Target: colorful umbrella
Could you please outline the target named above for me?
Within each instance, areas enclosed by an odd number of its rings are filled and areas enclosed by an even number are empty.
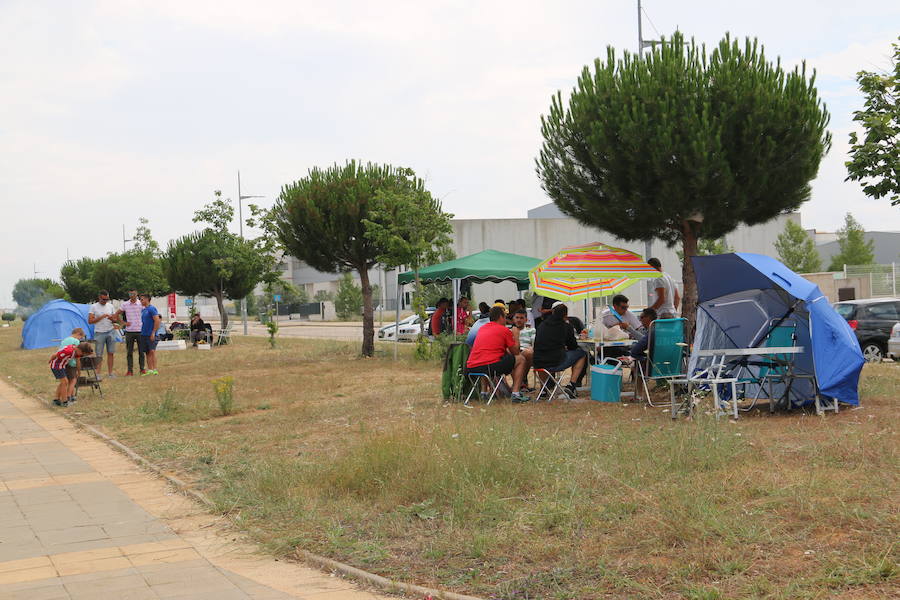
[[[540,295],[566,301],[572,301],[615,294],[628,287],[638,280],[659,277],[659,272],[647,263],[636,253],[600,243],[593,243],[584,245],[564,248],[554,256],[544,261],[529,272],[529,277],[533,291]]]

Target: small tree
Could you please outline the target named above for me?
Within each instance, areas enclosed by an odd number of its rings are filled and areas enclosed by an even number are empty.
[[[23,315],[29,315],[49,301],[66,297],[65,291],[60,284],[52,280],[44,278],[19,279],[14,286],[12,295],[14,300],[20,308]]]
[[[78,303],[88,303],[94,301],[100,288],[95,282],[94,276],[97,266],[102,260],[85,257],[80,259],[67,261],[61,269],[60,274],[62,285],[71,300]]]
[[[356,271],[359,276],[363,301],[363,332],[362,355],[371,357],[374,352],[374,311],[369,271],[375,264],[394,254],[390,242],[404,239],[404,230],[393,221],[409,203],[425,197],[424,184],[411,170],[388,165],[364,164],[349,160],[345,165],[335,165],[327,169],[313,168],[306,177],[284,187],[272,212],[279,239],[289,253],[316,269],[326,272]],[[441,234],[439,232],[424,232],[424,236]]]
[[[837,231],[840,252],[833,256],[829,267],[829,271],[838,271],[843,269],[844,265],[863,265],[874,264],[875,260],[874,251],[874,240],[865,240],[865,229],[855,220],[851,214],[847,213],[845,217],[845,225]]]
[[[810,197],[810,183],[831,140],[826,128],[829,117],[804,66],[786,73],[778,62],[769,62],[756,40],[747,40],[743,47],[727,35],[710,55],[692,42],[685,47],[683,35],[679,34],[657,46],[643,59],[627,53],[619,60],[611,47],[605,62],[597,58],[593,71],[585,67],[566,105],[559,93],[553,98],[549,115],[542,118],[543,146],[536,164],[542,186],[562,211],[585,223],[627,240],[661,239],[670,245],[682,245],[684,294],[682,314],[693,325],[697,293],[691,257],[697,255],[699,238],[718,239],[741,224],[761,224],[788,210],[794,210]]]
[[[851,160],[845,163],[849,173],[847,180],[859,181],[863,186],[864,193],[875,199],[889,196],[893,205],[900,205],[900,44],[893,44],[893,71],[885,74],[862,71],[857,74],[857,82],[866,99],[864,110],[854,112],[854,120],[862,126],[866,135],[861,142],[856,132],[850,132],[850,152]]]
[[[344,320],[349,320],[360,316],[363,303],[363,297],[361,288],[355,282],[349,272],[345,272],[340,280],[337,292],[334,300],[335,310],[339,319]]]
[[[816,248],[813,240],[799,224],[789,220],[786,224],[783,232],[778,235],[775,245],[780,260],[790,269],[798,273],[813,273],[821,270],[821,258]]]
[[[727,243],[724,237],[717,239],[709,239],[705,238],[699,240],[697,248],[697,256],[705,256],[729,253],[735,251]],[[683,261],[684,257],[683,251],[680,250],[676,252],[680,261]]]
[[[334,301],[334,295],[332,292],[324,290],[318,290],[313,297],[314,302],[319,302]]]

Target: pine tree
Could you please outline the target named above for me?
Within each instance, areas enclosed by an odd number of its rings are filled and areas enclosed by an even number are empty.
[[[874,250],[874,240],[865,240],[865,229],[855,220],[851,214],[847,213],[845,219],[845,226],[837,231],[840,252],[833,256],[829,267],[829,271],[838,271],[843,269],[844,265],[866,265],[875,263]]]
[[[363,303],[362,290],[355,282],[349,272],[345,272],[340,280],[334,302],[336,314],[340,320],[349,320],[360,316]]]
[[[821,258],[817,251],[813,240],[800,225],[792,221],[788,221],[783,232],[778,237],[775,243],[775,247],[778,252],[779,259],[790,269],[798,273],[811,273],[820,271],[822,264]]]

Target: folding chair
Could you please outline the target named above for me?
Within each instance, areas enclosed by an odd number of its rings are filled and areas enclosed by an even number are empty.
[[[80,358],[81,372],[76,381],[76,398],[78,393],[78,389],[82,387],[90,387],[92,392],[92,397],[96,391],[102,400],[103,394],[101,385],[101,381],[96,371],[97,366],[101,357],[93,356],[84,356]]]
[[[222,329],[221,328],[216,332],[214,346],[219,346],[229,344],[231,341],[231,334],[233,327],[230,323],[226,328]]]
[[[638,381],[635,385],[643,385],[647,401],[651,407],[670,407],[673,402],[653,404],[647,381],[665,381],[671,387],[675,380],[680,381],[686,379],[684,329],[686,319],[680,318],[658,319],[651,323],[649,331],[649,339],[646,362],[636,361],[638,368]]]
[[[490,405],[492,401],[497,394],[500,387],[503,381],[503,376],[492,372],[488,373],[482,372],[471,372],[466,369],[466,376],[471,386],[471,388],[463,404],[468,406],[473,395],[481,389],[481,384],[484,383],[491,390],[486,401],[486,405]]]
[[[563,391],[562,378],[560,374],[565,371],[553,371],[543,368],[533,368],[536,379],[541,382],[540,389],[536,397],[537,402],[544,397],[548,403],[554,399],[559,392],[562,392],[568,402],[569,396]]]

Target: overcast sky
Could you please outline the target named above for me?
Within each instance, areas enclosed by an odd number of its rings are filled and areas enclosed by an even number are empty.
[[[429,2],[173,1],[76,1],[0,0],[0,197],[3,225],[0,240],[0,307],[11,306],[14,281],[33,273],[56,278],[66,257],[99,256],[122,249],[122,224],[130,235],[141,216],[148,216],[153,234],[162,243],[193,230],[192,212],[210,200],[216,188],[235,198],[237,169],[241,171],[244,194],[260,194],[271,205],[283,184],[304,176],[308,168],[353,158],[413,167],[452,214],[462,218],[525,217],[527,209],[547,203],[533,169],[540,144],[539,121],[556,89],[567,95],[583,66],[605,53],[605,46],[636,50],[636,4],[635,0]],[[848,209],[871,230],[900,230],[900,212],[886,201],[867,200],[856,183],[843,183],[851,113],[863,104],[853,77],[858,70],[889,69],[892,42],[900,31],[900,2],[772,1],[741,2],[645,0],[644,38],[679,30],[711,45],[725,34],[758,36],[770,56],[792,65],[804,59],[819,71],[819,88],[832,115],[833,148],[813,186],[813,199],[802,208],[803,225],[824,230],[836,230]]]

